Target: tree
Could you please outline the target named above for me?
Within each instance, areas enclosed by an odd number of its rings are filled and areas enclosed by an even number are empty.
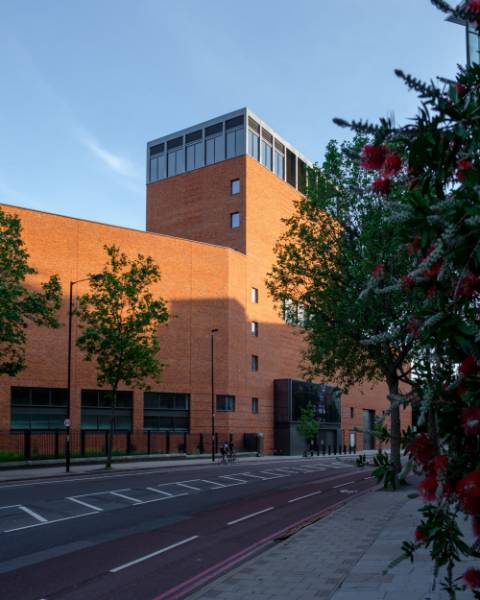
[[[25,286],[25,281],[28,276],[34,275],[38,272],[28,264],[29,257],[21,237],[22,229],[20,220],[18,216],[6,213],[0,207],[0,375],[4,374],[13,376],[25,368],[26,364],[25,350],[26,332],[29,323],[50,328],[55,328],[59,326],[56,314],[61,305],[61,286],[57,275],[52,275],[47,282],[41,284],[41,291],[33,291]]]
[[[384,121],[378,125],[338,120],[338,124],[350,126],[354,131],[375,136],[374,153],[381,154],[387,148],[395,148],[408,161],[408,168],[388,178],[384,200],[388,221],[397,220],[397,244],[412,249],[412,264],[397,278],[397,286],[406,297],[414,293],[418,301],[410,309],[410,319],[415,321],[416,344],[420,347],[422,360],[417,362],[412,396],[427,427],[426,433],[416,435],[406,448],[415,469],[425,477],[418,488],[425,501],[413,540],[403,543],[404,556],[413,560],[416,550],[421,547],[429,548],[436,575],[445,568],[445,577],[441,585],[451,599],[468,586],[476,599],[480,597],[480,569],[471,568],[464,573],[463,582],[454,577],[454,566],[463,556],[479,558],[480,520],[480,205],[480,66],[475,64],[468,68],[460,67],[456,80],[425,83],[400,71],[395,72],[419,96],[421,104],[417,115],[409,125],[395,129]],[[451,17],[480,26],[480,1],[468,0],[455,9],[443,0],[431,0],[439,9]],[[476,542],[471,547],[466,544],[458,524],[459,518],[470,518]],[[407,280],[408,288],[402,285]]]
[[[352,385],[366,381],[387,383],[391,404],[391,445],[392,461],[397,472],[401,471],[400,452],[400,403],[404,398],[398,393],[401,382],[410,383],[410,362],[415,340],[406,311],[414,296],[405,299],[401,291],[391,284],[409,258],[406,252],[398,252],[394,223],[384,223],[385,210],[379,183],[372,189],[373,177],[371,172],[361,168],[357,157],[368,138],[360,136],[339,146],[334,140],[328,143],[323,167],[310,170],[304,196],[296,202],[295,213],[285,221],[286,229],[275,248],[276,262],[266,282],[273,297],[287,311],[287,320],[295,320],[295,311],[299,306],[305,311],[303,326],[307,347],[304,357],[304,368],[308,376],[320,376],[339,385],[346,391]],[[392,169],[401,168],[397,155],[391,155]],[[394,322],[396,339],[389,334]]]
[[[77,346],[84,352],[86,361],[96,361],[98,386],[108,386],[111,393],[111,407],[110,430],[106,467],[111,467],[115,407],[118,387],[122,383],[128,386],[134,385],[142,389],[147,388],[146,378],[158,381],[162,368],[156,357],[160,347],[158,336],[158,326],[168,320],[168,313],[164,299],[154,298],[149,287],[160,280],[160,271],[152,258],[139,254],[136,259],[130,259],[115,246],[105,247],[108,257],[108,261],[102,272],[103,277],[89,275],[90,291],[81,297],[76,312],[80,319],[81,334],[77,340]]]
[[[304,439],[308,446],[313,440],[315,440],[318,432],[319,426],[318,420],[315,413],[315,409],[310,402],[306,407],[302,407],[299,420],[297,424],[297,429]]]

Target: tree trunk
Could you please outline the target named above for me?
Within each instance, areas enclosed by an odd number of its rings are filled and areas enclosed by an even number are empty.
[[[113,438],[114,426],[115,411],[116,397],[117,391],[115,387],[112,391],[112,402],[110,420],[110,427],[108,440],[107,451],[107,455],[105,467],[106,469],[110,469],[112,465]]]
[[[400,473],[401,469],[401,446],[400,448],[401,439],[400,407],[397,405],[391,405],[391,423],[390,427],[391,445],[391,460],[397,473]],[[387,382],[388,384],[389,394],[397,396],[399,391],[398,378],[390,378]]]

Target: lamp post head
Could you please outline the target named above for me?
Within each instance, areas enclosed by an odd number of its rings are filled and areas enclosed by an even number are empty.
[[[215,328],[211,330],[211,334],[214,334],[218,332],[219,331],[218,328]]]
[[[100,281],[105,279],[105,274],[101,273],[93,275],[90,277],[95,281]]]

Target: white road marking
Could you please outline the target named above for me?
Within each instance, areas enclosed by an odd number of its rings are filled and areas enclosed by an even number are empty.
[[[201,491],[201,488],[200,488],[184,483],[179,482],[175,485],[181,486],[188,489],[196,491]]]
[[[241,475],[257,479],[264,480],[262,481],[269,479],[267,478],[256,475],[253,474],[249,472],[238,473]]]
[[[203,482],[211,484],[217,486],[214,488],[211,489],[218,489],[228,487],[224,484],[223,484],[216,482],[202,479]]]
[[[22,510],[40,522],[43,523],[47,522],[48,520],[34,511],[22,505],[18,505],[18,508]]]
[[[372,476],[367,476],[369,477],[364,477],[364,480],[373,479],[375,478]]]
[[[17,508],[21,505],[15,504],[17,505],[10,505],[2,506],[1,505],[0,510],[12,508]]]
[[[349,481],[351,482],[346,482],[332,487],[332,489],[336,489],[348,485],[355,483],[355,481]]]
[[[288,501],[288,503],[292,503],[300,500],[314,496],[322,493],[322,491],[317,491],[298,497],[297,497]]]
[[[132,505],[133,506],[140,506],[145,504],[157,502],[188,495],[188,494],[189,493],[185,492],[179,494],[171,495],[153,499],[143,501]]]
[[[142,562],[149,559],[164,553],[175,548],[197,539],[200,536],[196,535],[185,539],[181,541],[139,558],[114,568],[110,570],[110,573],[116,573],[129,567]]]
[[[65,499],[75,502],[93,510],[98,511],[103,511],[103,509],[92,504],[86,502],[75,497],[68,497]]]
[[[270,479],[286,477],[289,475],[285,474],[281,474],[270,471],[264,470],[260,472],[268,475],[272,475],[272,477],[267,478]]]
[[[125,499],[134,503],[142,503],[142,501],[138,499],[128,495],[118,492],[113,491],[115,492],[110,492],[111,495],[117,496],[121,498]]]
[[[246,484],[247,482],[246,480],[237,478],[232,476],[226,475],[222,475],[218,478],[226,479],[234,481],[235,481],[238,483],[230,484],[230,486],[237,485]],[[230,487],[228,486],[227,486],[225,487]]]
[[[340,493],[347,494],[353,494],[357,492],[357,490],[346,489],[342,489],[341,488]]]
[[[152,491],[159,494],[164,494],[164,495],[169,497],[173,496],[173,494],[160,490],[157,489],[152,487],[147,487],[146,489],[150,491]]]
[[[261,514],[265,513],[274,509],[276,507],[269,507],[267,508],[250,514],[229,522],[227,522],[227,525],[230,526],[254,517]]]
[[[10,529],[6,530],[2,533],[6,533],[18,531],[25,529],[28,529],[41,526],[48,525],[59,522],[75,519],[96,514],[98,514],[97,509],[95,512],[91,512],[83,513],[79,515],[64,517],[44,522],[36,523],[31,525]]]

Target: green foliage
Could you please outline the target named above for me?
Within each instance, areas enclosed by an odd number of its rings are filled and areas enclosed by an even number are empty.
[[[314,407],[309,403],[307,406],[302,408],[301,411],[300,418],[297,424],[297,429],[307,443],[315,439],[318,432],[319,426],[318,420],[316,416]]]
[[[407,432],[405,449],[417,471],[425,475],[419,489],[427,503],[422,510],[423,518],[416,532],[416,544],[405,542],[404,555],[412,559],[416,546],[429,548],[436,576],[441,568],[446,574],[441,586],[452,600],[464,586],[452,577],[454,565],[464,556],[478,555],[464,541],[458,525],[459,512],[471,519],[477,536],[480,529],[480,325],[479,315],[480,289],[480,65],[475,64],[468,68],[460,67],[455,81],[423,82],[400,71],[395,72],[420,99],[419,111],[409,125],[396,129],[381,125],[371,127],[378,148],[394,149],[404,162],[404,168],[390,176],[384,201],[386,223],[395,223],[397,252],[408,252],[410,262],[402,266],[397,276],[397,285],[405,300],[412,299],[412,304],[404,303],[405,312],[401,319],[395,318],[383,331],[394,343],[402,338],[400,326],[407,319],[416,344],[415,375],[408,400],[416,404],[425,433]],[[460,3],[455,8],[443,0],[431,0],[445,14],[479,24],[479,3]],[[384,295],[383,283],[377,279],[365,290],[379,297]],[[365,131],[367,126],[362,122],[349,124],[357,133]],[[475,587],[479,571],[471,573],[470,587]],[[478,588],[472,592],[475,597],[480,596]]]
[[[328,143],[323,166],[309,170],[305,196],[296,203],[295,213],[285,221],[286,229],[275,248],[276,262],[267,278],[267,287],[278,304],[304,308],[306,317],[303,327],[308,346],[303,360],[306,374],[334,382],[346,390],[352,385],[366,381],[387,382],[391,396],[397,399],[401,380],[409,384],[409,366],[415,341],[408,329],[408,322],[403,317],[414,300],[413,295],[406,299],[397,283],[398,276],[411,260],[406,253],[398,251],[396,225],[385,220],[389,210],[379,196],[372,191],[372,174],[359,166],[358,155],[369,138],[359,134],[353,141],[338,145],[334,140]],[[400,469],[400,430],[398,405],[392,406],[392,449],[396,467]],[[378,277],[382,294],[376,294],[370,289]],[[377,278],[371,274],[379,267]]]
[[[80,319],[81,334],[77,340],[77,346],[84,352],[86,361],[95,361],[97,370],[97,381],[100,386],[107,386],[112,392],[112,404],[111,431],[113,427],[113,413],[116,400],[116,392],[121,383],[143,389],[148,388],[148,378],[158,382],[162,367],[157,358],[160,347],[157,327],[168,320],[168,312],[164,300],[153,296],[150,286],[160,280],[160,272],[153,259],[139,254],[136,259],[130,259],[115,246],[105,247],[109,259],[100,277],[90,274],[90,291],[81,297],[76,312]],[[107,464],[110,465],[112,452],[110,435]]]
[[[84,352],[86,361],[95,361],[97,369],[97,381],[100,386],[107,386],[114,393],[121,382],[128,386],[145,387],[147,378],[158,380],[162,367],[156,357],[160,347],[158,336],[158,326],[168,320],[168,313],[165,303],[161,298],[155,299],[149,288],[160,279],[160,272],[152,258],[140,255],[135,259],[130,260],[115,246],[105,247],[109,260],[102,273],[103,279],[90,275],[90,291],[81,297],[76,312],[80,319],[81,334],[77,340],[77,346]]]
[[[375,467],[371,475],[376,478],[378,482],[383,482],[384,489],[390,489],[394,490],[397,489],[398,485],[397,473],[393,464],[390,460],[388,455],[379,449],[373,460]]]
[[[41,291],[34,291],[26,287],[25,282],[26,278],[36,274],[36,270],[27,264],[29,257],[21,237],[22,230],[20,221],[18,217],[7,213],[0,209],[0,375],[4,374],[13,376],[25,368],[25,346],[28,323],[51,328],[58,327],[57,312],[61,305],[61,286],[58,278],[55,274],[45,283],[40,284]]]

